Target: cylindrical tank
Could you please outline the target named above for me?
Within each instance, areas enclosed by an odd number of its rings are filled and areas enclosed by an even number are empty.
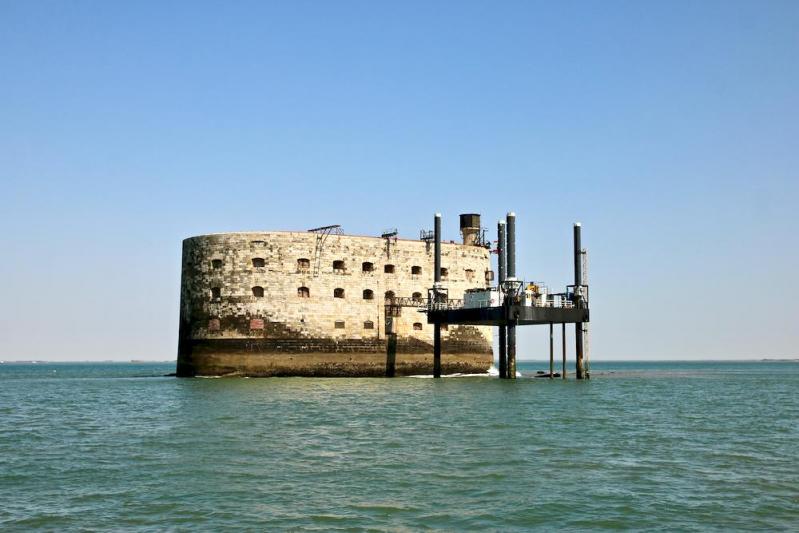
[[[477,243],[480,231],[480,214],[470,213],[466,214],[460,214],[460,227],[463,237],[463,244],[468,245],[477,245]]]

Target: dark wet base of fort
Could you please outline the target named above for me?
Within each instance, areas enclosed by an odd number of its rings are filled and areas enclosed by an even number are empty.
[[[176,376],[181,377],[214,376],[285,377],[291,376],[310,377],[374,377],[428,375],[433,373],[433,357],[431,353],[397,353],[394,361],[387,361],[385,350],[368,353],[340,353],[318,352],[289,353],[195,353],[179,361]],[[486,374],[493,363],[493,353],[444,353],[441,358],[442,373],[447,374]]]

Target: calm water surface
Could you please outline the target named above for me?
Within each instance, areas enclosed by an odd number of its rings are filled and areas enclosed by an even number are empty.
[[[161,376],[174,370],[174,364],[0,364],[0,529],[206,529],[419,530],[528,530],[621,528],[682,530],[799,529],[799,363],[594,363],[591,382],[531,379],[509,382],[487,377],[433,379],[179,379]],[[545,364],[522,363],[523,374],[533,374]]]

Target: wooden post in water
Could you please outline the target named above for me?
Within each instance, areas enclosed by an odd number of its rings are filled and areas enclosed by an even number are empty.
[[[549,328],[549,379],[553,379],[554,375],[554,356],[553,323],[550,321]]]
[[[566,369],[566,324],[562,322],[562,379],[566,379],[567,370]]]
[[[436,213],[434,219],[434,236],[435,240],[434,249],[434,295],[435,303],[439,302],[438,292],[440,288],[441,276],[441,213]],[[433,372],[434,378],[441,378],[441,325],[437,321],[434,325],[434,351]]]

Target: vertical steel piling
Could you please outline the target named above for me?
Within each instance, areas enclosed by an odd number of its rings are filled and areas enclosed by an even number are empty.
[[[574,288],[575,306],[579,308],[583,308],[583,286],[581,234],[581,225],[579,222],[574,224],[574,272],[575,276],[574,283]],[[575,323],[576,370],[576,379],[584,379],[583,348],[583,323]]]
[[[567,375],[566,364],[566,324],[562,322],[562,379],[566,379]]]
[[[509,212],[506,217],[507,247],[506,265],[507,273],[507,278],[515,278],[516,274],[515,261],[516,257],[515,236],[515,225],[516,217],[514,212]],[[516,379],[516,329],[515,318],[508,316],[507,335],[507,377],[510,379]]]
[[[552,379],[554,378],[554,344],[553,329],[554,325],[550,321],[549,328],[549,378]]]
[[[434,249],[434,295],[436,304],[439,300],[438,291],[440,289],[441,275],[441,213],[436,213],[434,219],[434,236],[435,240]],[[441,378],[441,325],[437,321],[434,325],[434,349],[433,374],[435,378]]]
[[[386,377],[394,377],[396,369],[396,360],[397,338],[396,333],[391,333],[387,334],[387,350],[386,373]]]
[[[506,274],[506,247],[505,242],[506,238],[505,231],[505,220],[499,220],[497,228],[498,234],[498,245],[497,249],[498,263],[498,286],[500,289],[500,299],[502,294],[501,292],[502,284],[505,280]],[[507,330],[505,324],[499,324],[498,329],[499,359],[499,377],[502,379],[507,378],[507,341],[506,336]],[[500,305],[504,305],[504,301],[500,300]]]

